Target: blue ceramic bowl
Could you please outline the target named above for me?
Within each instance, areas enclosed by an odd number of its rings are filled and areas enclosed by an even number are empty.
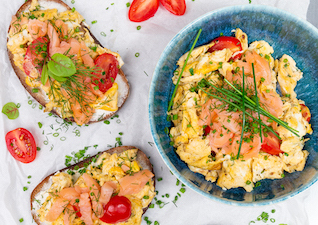
[[[225,8],[208,13],[197,19],[185,27],[172,39],[163,52],[155,69],[150,89],[149,104],[149,118],[153,137],[156,145],[163,159],[171,171],[186,185],[197,192],[211,199],[235,205],[263,205],[281,201],[290,198],[311,186],[318,178],[317,170],[318,166],[317,142],[318,138],[318,109],[317,105],[318,87],[318,30],[309,23],[281,10],[271,7],[256,5],[244,5]],[[171,123],[166,120],[168,103],[171,97],[174,87],[171,79],[176,68],[176,63],[180,56],[189,51],[197,33],[201,27],[202,32],[196,46],[208,43],[222,33],[226,35],[231,35],[231,31],[236,28],[241,28],[248,36],[249,43],[258,40],[266,40],[274,49],[274,58],[287,54],[294,58],[298,67],[304,72],[304,78],[299,81],[296,90],[299,99],[303,99],[312,112],[311,124],[314,131],[304,148],[310,152],[304,171],[287,174],[283,179],[273,180],[266,179],[261,181],[261,186],[250,193],[246,193],[241,187],[224,191],[213,183],[206,181],[202,175],[191,172],[187,166],[178,156],[169,144],[170,140],[168,136],[164,131],[164,127],[170,127]]]

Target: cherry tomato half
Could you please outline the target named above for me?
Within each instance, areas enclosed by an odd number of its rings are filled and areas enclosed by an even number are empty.
[[[80,212],[80,210],[78,206],[74,205],[72,205],[73,208],[76,214],[76,216],[80,218],[82,215]]]
[[[267,132],[267,137],[264,136],[263,142],[261,146],[261,150],[269,154],[274,155],[279,155],[280,153],[284,153],[284,152],[280,150],[280,146],[281,142],[280,141],[273,133],[269,132],[268,134]]]
[[[301,108],[302,117],[308,122],[310,122],[311,118],[311,114],[309,109],[306,105],[302,104],[300,104]]]
[[[212,40],[211,44],[212,43],[216,43],[208,50],[208,52],[212,52],[222,50],[226,48],[230,49],[233,53],[238,52],[236,51],[241,51],[242,49],[241,43],[237,38],[229,36],[222,36]],[[232,58],[233,60],[238,59],[241,57],[241,54],[234,55],[236,56]]]
[[[115,56],[111,54],[105,53],[103,54],[98,56],[95,60],[95,65],[101,68],[102,68],[102,72],[98,73],[93,73],[98,77],[93,78],[93,83],[94,85],[98,85],[100,91],[104,93],[110,88],[111,88],[117,76],[118,72],[118,66],[119,64]]]
[[[154,16],[159,7],[159,0],[134,0],[131,5],[128,14],[129,20],[130,20],[134,22],[141,22],[146,20]]]
[[[175,15],[183,15],[185,13],[186,9],[186,5],[185,0],[160,0],[161,4],[170,12]]]
[[[28,46],[24,59],[23,64],[23,68],[26,75],[30,76],[31,71],[35,69],[41,74],[44,62],[44,59],[47,57],[48,53],[48,45],[49,41],[48,38],[44,37],[40,37],[36,39]]]
[[[131,203],[129,199],[123,196],[115,196],[110,199],[110,201],[105,205],[104,210],[104,215],[99,219],[102,221],[106,223],[115,224],[113,223],[123,222],[129,219],[131,214]]]
[[[34,138],[31,133],[27,130],[23,128],[18,128],[16,129],[11,131],[7,133],[5,137],[7,148],[13,157],[17,160],[24,163],[29,163],[33,161],[35,159],[37,150],[36,144]]]
[[[202,135],[206,136],[210,133],[211,129],[211,127],[210,126],[206,126],[204,129],[204,134]]]

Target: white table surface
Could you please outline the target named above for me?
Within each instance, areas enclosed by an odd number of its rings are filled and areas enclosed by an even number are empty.
[[[249,4],[249,0],[224,0],[220,1],[212,0],[186,0],[188,10],[184,16],[178,17],[171,14],[161,6],[155,16],[146,22],[138,23],[130,22],[127,17],[128,9],[125,4],[132,0],[75,0],[74,4],[69,0],[65,2],[75,8],[84,16],[89,24],[94,20],[98,20],[96,24],[91,25],[91,30],[104,46],[120,53],[125,63],[123,68],[131,85],[131,94],[125,105],[118,113],[119,117],[111,120],[109,125],[102,123],[82,127],[74,126],[65,127],[61,124],[62,120],[54,118],[38,109],[38,104],[33,100],[30,106],[27,101],[32,100],[23,88],[15,75],[9,62],[6,52],[6,33],[12,16],[24,0],[1,0],[0,12],[3,18],[0,22],[0,71],[1,80],[0,85],[0,107],[8,102],[21,103],[19,119],[10,121],[1,113],[0,120],[0,157],[1,161],[0,166],[0,224],[12,225],[17,224],[32,224],[32,219],[30,214],[29,197],[32,190],[41,180],[49,174],[64,167],[65,156],[88,146],[99,145],[95,148],[90,146],[87,153],[92,155],[113,146],[120,132],[125,133],[121,138],[123,145],[134,145],[142,150],[151,157],[157,177],[162,177],[163,181],[157,182],[158,198],[167,203],[161,210],[156,206],[145,214],[152,222],[157,221],[162,225],[176,225],[180,224],[191,225],[244,225],[255,219],[263,212],[269,213],[270,218],[276,219],[274,223],[267,221],[267,223],[260,221],[254,224],[317,225],[318,221],[317,205],[318,199],[318,187],[317,183],[298,195],[281,203],[257,207],[244,207],[232,206],[207,199],[188,188],[181,195],[176,204],[172,202],[182,186],[176,186],[176,179],[167,168],[153,143],[148,120],[148,93],[153,71],[162,51],[173,36],[187,24],[196,18],[212,10],[237,4]],[[34,135],[40,150],[34,162],[26,165],[15,161],[6,149],[4,137],[7,132],[18,127],[23,127],[30,130]],[[252,0],[252,4],[263,4],[273,6],[287,11],[318,26],[317,14],[318,2],[306,0]],[[59,133],[59,137],[52,136],[53,131]],[[106,37],[101,36],[99,32],[106,32]],[[59,141],[60,137],[66,137],[66,141]],[[168,198],[161,196],[167,193],[171,196]],[[43,124],[42,128],[38,128],[38,122]],[[140,53],[139,58],[135,57],[136,52]],[[19,218],[24,218],[24,222],[20,223]],[[28,191],[23,191],[23,187],[28,187]],[[272,209],[276,209],[275,213],[271,213]],[[141,30],[135,29],[140,25]],[[143,219],[142,224],[147,224]],[[28,179],[29,174],[33,177]]]

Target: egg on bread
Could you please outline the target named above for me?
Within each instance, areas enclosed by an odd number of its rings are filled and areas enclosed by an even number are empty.
[[[36,223],[40,225],[51,224],[57,224],[61,225],[70,224],[111,224],[133,225],[141,223],[141,216],[145,213],[156,194],[155,189],[155,180],[152,166],[147,156],[140,150],[132,146],[121,146],[100,153],[74,165],[63,169],[46,177],[33,191],[31,195],[31,213]],[[109,207],[116,207],[119,203],[127,207],[126,215],[114,215],[118,212],[109,213]]]
[[[129,94],[129,84],[121,68],[124,64],[119,54],[103,47],[90,31],[83,17],[76,11],[60,0],[29,0],[24,3],[13,17],[8,33],[7,43],[8,55],[14,70],[22,84],[32,97],[45,107],[45,111],[52,111],[62,118],[74,121],[79,125],[100,121],[109,118],[116,113],[126,100]]]

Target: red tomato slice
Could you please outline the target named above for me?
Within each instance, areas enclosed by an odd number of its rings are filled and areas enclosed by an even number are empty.
[[[183,15],[185,13],[186,9],[186,5],[185,0],[160,0],[161,4],[170,12],[175,15]]]
[[[41,74],[44,62],[44,59],[47,57],[48,53],[48,45],[49,41],[48,38],[44,37],[40,37],[36,39],[28,46],[24,59],[23,66],[24,71],[29,77],[31,72],[34,68],[38,70],[39,74]]]
[[[280,141],[273,133],[269,132],[268,134],[267,132],[267,137],[263,136],[263,141],[261,146],[261,150],[269,154],[274,155],[279,155],[280,153],[284,153],[284,152],[280,150],[280,146],[281,142]]]
[[[114,224],[116,223],[123,222],[129,219],[131,215],[131,203],[129,199],[123,196],[115,196],[110,199],[110,201],[105,205],[104,210],[104,215],[99,219],[106,223]]]
[[[34,138],[31,133],[27,130],[23,128],[18,128],[16,129],[11,131],[7,133],[5,137],[7,148],[12,156],[17,160],[24,163],[28,163],[32,162],[35,158],[37,149],[36,144]]]
[[[204,129],[204,134],[202,135],[206,136],[210,133],[211,129],[211,127],[210,126],[206,126]]]
[[[76,216],[80,218],[82,215],[80,212],[80,210],[78,206],[74,205],[72,205],[73,208],[76,214]]]
[[[306,105],[302,104],[300,104],[301,108],[302,117],[308,122],[310,122],[311,118],[311,114],[309,109]]]
[[[241,51],[242,49],[241,43],[237,38],[229,36],[222,36],[212,40],[211,44],[212,43],[216,43],[208,50],[208,52],[212,52],[222,50],[226,48],[230,49],[233,53],[238,52],[236,51]],[[241,56],[241,52],[231,59],[235,60],[240,58]]]
[[[98,77],[93,78],[93,83],[95,86],[98,85],[100,91],[104,93],[110,88],[111,88],[117,76],[118,72],[118,68],[119,64],[115,56],[111,54],[105,53],[96,58],[95,61],[95,65],[103,69],[101,73],[93,73]]]
[[[134,0],[131,5],[128,14],[129,20],[133,21],[134,22],[141,22],[146,20],[154,16],[159,7],[159,0]]]

